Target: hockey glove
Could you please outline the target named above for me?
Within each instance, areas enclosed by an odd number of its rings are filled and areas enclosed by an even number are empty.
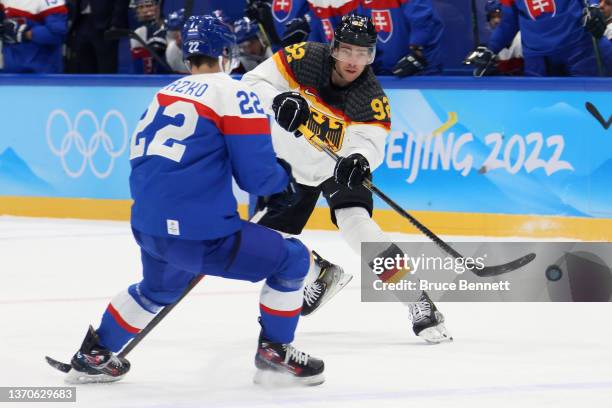
[[[282,212],[286,209],[295,206],[300,200],[301,196],[299,186],[298,184],[292,175],[291,166],[284,159],[277,158],[278,164],[285,169],[289,177],[289,181],[286,188],[282,192],[271,195],[270,196],[258,197],[257,208],[259,210],[266,208],[268,212],[273,212],[278,213]]]
[[[357,154],[352,154],[346,157],[341,157],[337,162],[334,171],[334,176],[335,180],[338,184],[346,186],[352,189],[361,186],[366,179],[371,180],[371,174],[368,160],[363,155],[356,153]]]
[[[392,73],[400,77],[412,76],[424,70],[427,66],[427,62],[422,53],[422,49],[419,47],[410,47],[413,49],[410,53],[399,60],[392,70]]]
[[[261,25],[261,27],[269,37],[270,41],[274,44],[279,44],[280,40],[276,31],[272,14],[272,2],[264,0],[247,0],[245,11],[245,16]]]
[[[465,65],[475,65],[474,76],[480,77],[484,75],[494,68],[496,61],[496,55],[489,49],[485,46],[478,46],[464,61]]]
[[[304,42],[307,38],[311,30],[309,22],[306,16],[304,17],[294,18],[285,24],[285,31],[281,40],[282,47],[286,47],[293,44]]]
[[[583,16],[582,23],[588,32],[590,32],[593,37],[598,40],[603,36],[606,30],[607,26],[606,19],[601,9],[596,5],[591,5],[583,9]]]
[[[274,112],[276,121],[281,127],[289,132],[295,132],[299,126],[307,122],[310,115],[308,103],[298,92],[290,92],[292,91],[279,94],[273,100],[272,108]]]
[[[4,43],[9,44],[14,44],[23,42],[25,39],[24,35],[28,28],[26,24],[21,24],[14,20],[8,19],[3,21],[2,28],[2,39]]]
[[[157,54],[164,57],[167,46],[166,30],[165,27],[159,25],[155,22],[146,25],[147,37],[146,44]]]

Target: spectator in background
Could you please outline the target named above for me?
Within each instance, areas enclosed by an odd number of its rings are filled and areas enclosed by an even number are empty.
[[[128,28],[127,19],[129,0],[69,0],[71,19],[71,25],[69,34],[66,71],[72,73],[116,73],[118,64],[118,40],[106,40],[104,34],[107,30],[117,28]]]
[[[366,15],[370,16],[378,33],[377,50],[376,58],[372,66],[376,74],[383,75],[396,75],[402,77],[416,75],[435,75],[441,73],[442,69],[441,41],[444,29],[443,23],[434,8],[431,0],[361,0],[361,7]]]
[[[185,22],[185,9],[180,9],[170,13],[165,23],[167,31],[166,40],[167,38],[167,46],[165,54],[166,60],[175,73],[188,74],[189,71],[184,62],[182,48],[182,44],[181,31]]]
[[[67,16],[68,10],[63,0],[0,0],[0,29],[3,45],[4,72],[17,73],[63,73],[62,48],[67,30]]]
[[[591,37],[601,38],[605,30],[605,24],[602,12],[599,8],[599,0],[588,0],[589,7],[584,7],[583,0],[502,0],[502,15],[501,22],[492,34],[488,46],[479,46],[468,58],[465,63],[480,66],[490,65],[500,51],[511,44],[516,34],[521,31],[526,76],[597,76],[598,69]]]
[[[245,73],[253,69],[266,59],[272,56],[272,52],[270,47],[266,42],[256,22],[252,21],[248,17],[244,17],[234,22],[234,32],[236,36],[236,41],[240,51],[240,66],[234,73]]]
[[[137,20],[141,25],[134,30],[139,39],[130,38],[130,45],[132,57],[135,64],[135,73],[152,74],[167,73],[172,72],[165,59],[166,55],[167,42],[166,37],[166,28],[161,17],[161,11],[159,5],[158,0],[131,0],[130,7],[135,10]]]

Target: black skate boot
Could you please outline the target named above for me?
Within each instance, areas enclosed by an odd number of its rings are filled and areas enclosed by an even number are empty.
[[[412,320],[414,333],[429,343],[435,344],[446,341],[453,341],[452,337],[444,326],[444,317],[431,300],[424,290],[416,302],[409,304],[409,309]]]
[[[65,381],[69,383],[80,383],[111,382],[120,380],[130,370],[130,362],[126,359],[118,356],[114,353],[100,345],[99,337],[93,327],[90,325],[88,331],[79,351],[74,355],[71,361],[72,368]]]
[[[353,276],[344,272],[340,266],[335,265],[324,259],[314,251],[312,251],[314,261],[321,269],[319,275],[316,280],[304,288],[304,298],[301,313],[302,316],[310,315],[326,303],[352,280]]]
[[[324,383],[324,378],[323,374],[324,368],[324,362],[305,353],[296,349],[290,344],[273,343],[267,340],[261,333],[259,338],[258,347],[255,359],[255,364],[258,370],[254,378],[254,383],[266,386],[290,386],[301,385],[314,386]]]

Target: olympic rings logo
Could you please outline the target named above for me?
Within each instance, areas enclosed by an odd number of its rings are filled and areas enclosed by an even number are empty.
[[[51,152],[60,158],[63,168],[67,175],[73,178],[78,178],[83,174],[88,164],[95,177],[102,179],[107,178],[112,172],[115,160],[126,150],[128,143],[128,128],[124,117],[118,110],[109,110],[102,119],[101,126],[95,114],[89,110],[83,110],[78,113],[73,124],[66,112],[60,109],[56,109],[50,113],[46,126],[46,139]],[[112,139],[106,130],[108,123],[113,117],[118,120],[122,129],[122,145],[116,149]],[[56,118],[63,119],[67,130],[57,148],[52,139],[52,126]],[[84,118],[89,118],[93,124],[95,129],[88,143],[79,131],[79,125]],[[97,169],[93,157],[101,147],[110,159],[106,169]],[[67,157],[74,148],[81,157],[80,164],[75,171],[67,162]]]

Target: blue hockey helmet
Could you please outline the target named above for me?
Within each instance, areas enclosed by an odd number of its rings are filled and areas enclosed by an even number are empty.
[[[489,20],[491,15],[495,13],[501,13],[501,10],[502,6],[499,0],[488,0],[485,5],[485,11],[487,16],[487,20]]]
[[[234,69],[239,62],[235,36],[230,27],[219,19],[210,15],[205,15],[201,16],[191,16],[186,22],[182,31],[182,43],[183,57],[185,60],[193,56],[199,56],[218,57],[223,71],[227,73]]]
[[[185,9],[181,7],[181,9],[171,12],[168,16],[166,20],[167,31],[181,31],[183,26],[185,22]]]
[[[235,21],[234,26],[234,32],[236,36],[237,43],[240,44],[246,41],[253,39],[259,39],[259,33],[260,31],[257,23],[251,20],[247,17],[243,17]]]

